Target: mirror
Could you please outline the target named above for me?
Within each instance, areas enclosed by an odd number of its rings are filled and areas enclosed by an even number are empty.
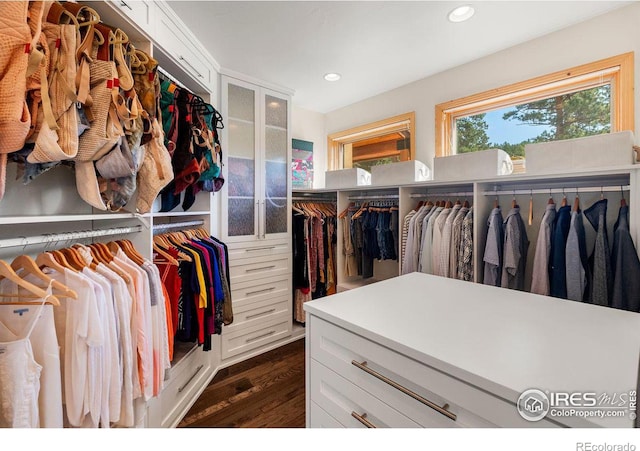
[[[357,167],[370,171],[372,166],[410,160],[415,159],[415,111],[405,114],[388,118],[383,120],[328,135],[328,154],[329,158],[328,165],[329,170],[343,169]]]

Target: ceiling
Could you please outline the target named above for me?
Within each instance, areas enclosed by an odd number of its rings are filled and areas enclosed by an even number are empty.
[[[609,1],[463,1],[456,1],[224,1],[168,1],[171,6],[222,67],[295,90],[294,103],[303,108],[325,113],[565,27],[620,7],[631,2]],[[467,22],[453,24],[447,20],[447,13],[460,4],[472,4],[477,13]],[[327,82],[322,78],[326,72],[338,72],[343,76],[339,82]]]

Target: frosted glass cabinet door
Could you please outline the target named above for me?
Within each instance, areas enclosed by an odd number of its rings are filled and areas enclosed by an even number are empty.
[[[257,94],[255,90],[240,83],[236,84],[229,80],[227,87],[228,127],[226,149],[228,155],[227,172],[226,177],[228,181],[226,221],[227,236],[231,237],[254,236],[258,234],[257,214],[258,200],[256,195],[257,187],[256,149],[257,123],[256,118],[257,106]]]
[[[264,130],[265,160],[263,168],[263,176],[265,192],[265,203],[264,208],[265,222],[264,226],[267,235],[279,234],[288,232],[288,222],[289,214],[287,200],[289,178],[289,131],[288,127],[289,107],[288,100],[276,94],[266,90],[264,97]]]

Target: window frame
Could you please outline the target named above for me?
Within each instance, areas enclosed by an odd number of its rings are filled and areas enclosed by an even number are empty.
[[[436,105],[435,110],[435,143],[436,157],[453,155],[455,137],[455,122],[457,118],[478,114],[492,110],[543,99],[566,93],[611,83],[611,132],[634,131],[635,120],[634,115],[634,51],[608,58],[545,75]]]
[[[346,130],[327,135],[328,165],[328,170],[334,170],[343,169],[343,156],[341,150],[344,145],[349,144],[365,139],[379,135],[381,130],[388,133],[396,131],[409,130],[411,136],[410,140],[409,159],[414,161],[415,157],[415,113],[414,111],[391,117],[378,121],[366,124]]]

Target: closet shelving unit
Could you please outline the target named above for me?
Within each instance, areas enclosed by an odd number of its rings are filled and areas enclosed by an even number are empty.
[[[493,207],[496,195],[504,217],[509,213],[514,195],[521,209],[521,214],[527,226],[527,233],[530,244],[528,250],[527,272],[525,284],[526,290],[530,288],[532,267],[540,221],[550,195],[558,207],[565,193],[568,205],[573,205],[577,189],[582,210],[586,209],[603,196],[608,199],[607,225],[610,241],[623,192],[629,208],[630,232],[638,250],[640,243],[640,164],[600,169],[541,175],[524,174],[488,177],[474,180],[448,181],[431,181],[394,186],[372,186],[344,189],[295,190],[293,196],[327,193],[336,193],[339,212],[348,206],[350,197],[377,196],[397,194],[399,202],[399,223],[422,199],[443,200],[468,200],[474,209],[474,282],[483,282],[483,255],[487,231],[487,219]],[[350,289],[372,282],[356,278],[346,278],[344,274],[344,259],[342,241],[342,230],[338,226],[338,260],[337,275],[339,289]],[[401,264],[399,260],[396,267],[384,266],[385,271],[380,270],[386,262],[376,262],[374,281],[400,274]],[[592,249],[595,233],[585,219],[588,252]],[[533,224],[528,225],[528,219],[530,199],[533,206]]]

